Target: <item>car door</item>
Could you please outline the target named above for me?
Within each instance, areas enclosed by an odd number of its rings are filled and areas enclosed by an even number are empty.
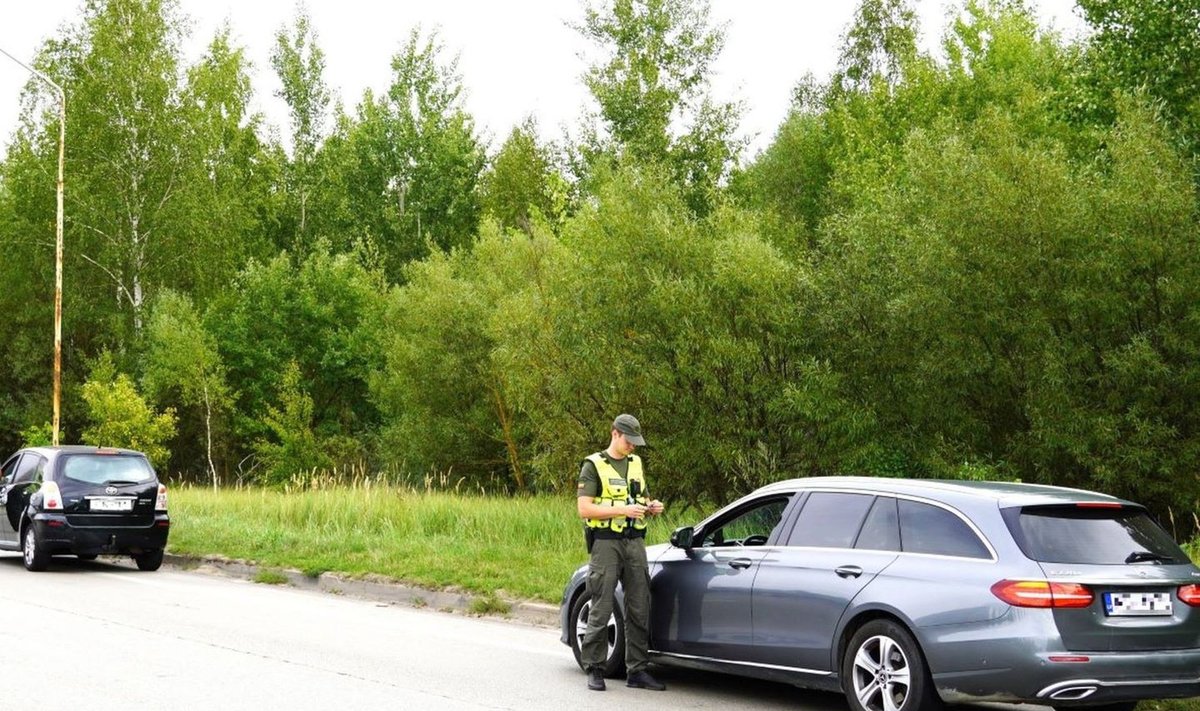
[[[900,545],[896,500],[867,493],[816,491],[807,496],[785,543],[759,561],[751,604],[754,627],[752,662],[823,672],[831,671],[831,647],[839,620],[852,599],[880,572],[897,558]]]
[[[0,532],[1,540],[15,545],[18,540],[18,534],[21,517],[32,493],[31,487],[43,458],[32,452],[20,452],[9,462],[13,464],[11,471],[5,464],[3,483],[3,487],[0,491],[0,499],[3,503],[5,513]]]
[[[744,660],[753,642],[751,607],[752,587],[757,564],[767,552],[765,545],[781,521],[791,495],[786,493],[766,496],[742,504],[707,523],[696,531],[697,543],[691,549],[670,548],[657,560],[652,577],[652,646],[659,652],[726,660]]]
[[[4,506],[6,515],[0,517],[0,543],[11,543],[16,544],[16,524],[19,523],[19,518],[15,519],[8,513],[8,492],[12,485],[16,469],[23,453],[19,452],[10,457],[0,469],[0,503]]]

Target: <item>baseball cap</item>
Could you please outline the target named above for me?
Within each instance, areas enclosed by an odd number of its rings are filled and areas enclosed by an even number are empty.
[[[620,414],[615,419],[613,423],[613,428],[623,434],[633,444],[639,446],[645,446],[646,442],[642,436],[640,423],[635,417],[629,414]]]

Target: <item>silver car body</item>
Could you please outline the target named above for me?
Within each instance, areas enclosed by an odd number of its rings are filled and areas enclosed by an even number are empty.
[[[789,682],[808,687],[845,691],[841,673],[850,636],[867,622],[884,617],[905,627],[918,643],[938,695],[945,701],[993,700],[1079,707],[1124,701],[1200,695],[1200,608],[1179,598],[1183,587],[1200,583],[1200,571],[1184,555],[1111,564],[1039,562],[1025,554],[1011,521],[1024,512],[1112,509],[1144,516],[1139,505],[1094,492],[1027,484],[843,477],[786,480],[761,488],[694,525],[689,548],[665,543],[648,549],[652,580],[651,656],[655,662]],[[920,544],[918,525],[901,550],[872,549],[867,529],[876,506],[923,515],[978,541],[957,554],[952,543],[927,540],[929,549],[950,548],[950,554],[909,552]],[[810,534],[795,532],[807,503],[834,499],[860,501],[869,508],[857,525],[843,519],[820,522],[831,530],[853,524],[859,545],[789,545]],[[1096,596],[1086,607],[1066,609],[1017,606],[992,591],[1007,580],[1084,586]],[[562,641],[571,646],[582,629],[576,602],[584,595],[585,564],[567,584],[562,603]],[[771,532],[730,541],[717,532],[765,510],[767,523],[781,510]],[[1108,610],[1109,606],[1149,596],[1148,610]],[[1089,550],[1087,540],[1063,541],[1064,546]]]

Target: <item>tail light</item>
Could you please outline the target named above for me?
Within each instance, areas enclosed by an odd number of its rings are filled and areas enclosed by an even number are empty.
[[[46,510],[63,510],[63,503],[60,490],[56,482],[50,481],[46,481],[41,484],[40,490],[43,497],[42,509]]]
[[[168,504],[167,488],[165,485],[160,483],[158,489],[155,506],[155,512],[166,512]]]
[[[1193,584],[1189,584],[1178,587],[1178,596],[1181,601],[1191,606],[1200,606],[1200,585]]]
[[[1084,608],[1090,606],[1095,596],[1089,588],[1081,584],[1041,581],[1019,581],[1006,579],[998,582],[991,586],[992,594],[1013,606],[1039,608]]]

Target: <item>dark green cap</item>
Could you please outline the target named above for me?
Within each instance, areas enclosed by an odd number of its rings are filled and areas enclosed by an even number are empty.
[[[646,442],[642,436],[640,423],[635,417],[629,414],[620,414],[615,419],[613,423],[613,428],[623,434],[629,441],[638,446],[645,446]]]

